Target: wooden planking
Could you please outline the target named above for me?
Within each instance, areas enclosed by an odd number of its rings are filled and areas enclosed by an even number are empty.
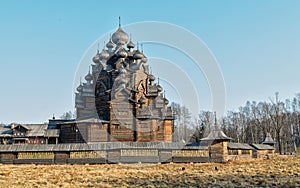
[[[68,157],[69,159],[69,154],[66,152],[58,152],[56,153],[55,154],[54,159],[54,163],[57,164],[66,164],[67,162]]]
[[[159,160],[159,156],[121,156],[120,158],[120,162],[123,163],[156,163],[160,162]]]
[[[132,129],[129,129],[125,127],[121,127],[120,125],[120,129],[115,129],[111,130],[110,139],[111,142],[117,141],[128,142],[132,142],[134,138],[133,135],[134,137]]]
[[[13,162],[15,159],[16,158],[16,154],[12,153],[2,153],[1,156],[1,163],[6,164],[13,164]]]
[[[70,152],[70,158],[106,158],[107,153],[105,152],[107,151],[78,151],[76,152]]]
[[[168,160],[172,158],[172,150],[161,150],[159,151],[159,155],[161,159],[161,161],[163,161]]]
[[[119,155],[124,156],[147,156],[145,157],[150,156],[158,156],[158,150],[150,150],[140,149],[138,150],[132,149],[128,150],[121,150],[121,154]]]
[[[54,164],[54,159],[43,159],[39,158],[41,159],[16,159],[12,162],[15,164]]]
[[[181,157],[209,157],[209,153],[208,150],[173,150],[172,152],[172,156]]]
[[[88,132],[89,130],[88,135],[89,135],[88,138],[88,142],[107,142],[108,140],[108,134],[107,129],[103,128],[105,127],[94,126],[90,126]]]
[[[17,156],[17,159],[54,159],[54,153],[52,152],[19,152]]]
[[[209,157],[172,157],[172,162],[179,163],[187,163],[191,162],[200,163],[209,162]]]
[[[68,164],[106,164],[107,162],[105,158],[76,158],[78,159],[73,158],[69,158],[67,161]]]
[[[81,129],[77,127],[76,123],[72,124],[62,125],[60,128],[60,133],[61,131],[60,138],[60,143],[83,143],[84,141],[84,139],[82,137],[82,133],[85,134],[82,127]],[[81,131],[76,132],[76,129]]]
[[[172,142],[172,120],[165,120],[164,123],[164,141],[168,142]]]
[[[119,163],[120,161],[120,151],[108,151],[107,154],[107,163]]]

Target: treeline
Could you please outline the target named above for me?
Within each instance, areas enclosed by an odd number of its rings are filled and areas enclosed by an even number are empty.
[[[219,119],[217,124],[215,123],[216,119],[214,113],[209,111],[201,111],[197,118],[193,119],[190,112],[186,107],[173,103],[172,105],[176,119],[174,123],[175,127],[174,137],[174,141],[197,142],[208,134],[210,130],[217,128],[221,129],[225,134],[233,139],[233,142],[248,143],[259,143],[263,141],[267,133],[270,133],[276,143],[276,148],[279,153],[283,153],[285,151],[295,151],[300,145],[300,93],[291,99],[287,99],[284,101],[279,100],[279,94],[275,93],[274,99],[269,98],[269,101],[259,102],[254,101],[252,102],[247,102],[236,111],[228,111],[226,115]]]

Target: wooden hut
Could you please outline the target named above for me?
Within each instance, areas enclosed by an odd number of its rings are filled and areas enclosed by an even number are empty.
[[[0,126],[0,144],[5,144],[3,145],[10,144],[58,144],[58,138],[60,135],[60,130],[52,128],[48,130],[48,124],[10,124],[12,125],[4,126]]]
[[[226,136],[224,132],[220,130],[212,130],[207,137],[201,139],[201,142],[204,142],[208,144],[209,148],[209,160],[212,162],[224,162],[228,161],[228,154],[227,145],[229,140],[231,140],[232,139],[227,136]]]
[[[231,143],[229,142],[227,147],[228,149],[228,156],[229,160],[245,160],[252,159],[253,152],[252,154],[252,152],[254,148],[249,145],[250,144],[242,143]]]

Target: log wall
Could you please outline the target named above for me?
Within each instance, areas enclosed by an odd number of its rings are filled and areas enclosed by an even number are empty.
[[[172,120],[165,120],[164,123],[164,140],[162,141],[168,142],[172,142]]]
[[[213,143],[209,148],[209,157],[211,162],[227,162],[228,160],[228,155],[227,142],[219,142],[217,143]]]

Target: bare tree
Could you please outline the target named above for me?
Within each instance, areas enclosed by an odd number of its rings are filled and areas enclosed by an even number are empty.
[[[171,104],[174,114],[175,114],[174,129],[173,137],[173,141],[180,141],[189,142],[191,137],[192,137],[192,127],[191,114],[188,108],[179,104],[175,103],[173,103]]]
[[[282,150],[281,135],[281,131],[283,127],[284,123],[284,103],[280,101],[279,100],[279,94],[277,91],[275,94],[275,101],[274,103],[271,99],[272,104],[270,116],[271,122],[272,120],[274,131],[275,129],[276,136],[276,140],[278,144],[278,150],[280,154],[282,154]]]
[[[220,128],[230,137],[236,142],[251,143],[259,143],[263,141],[267,133],[270,133],[273,138],[275,138],[277,148],[279,153],[283,154],[283,151],[296,151],[300,144],[300,94],[296,94],[296,96],[290,100],[288,99],[283,102],[279,98],[279,93],[276,91],[274,101],[270,98],[268,102],[264,101],[260,102],[253,101],[251,102],[247,101],[245,105],[240,107],[237,111],[228,111],[227,114],[220,119]],[[214,116],[212,112],[208,111],[201,111],[198,117],[192,121],[188,109],[177,104],[173,107],[177,117],[176,122],[178,138],[187,140],[188,135],[190,135],[190,131],[193,131],[192,136],[192,141],[199,142],[201,138],[206,136],[214,127]]]
[[[201,111],[197,118],[194,121],[192,125],[194,126],[192,128],[193,132],[192,137],[192,141],[197,142],[199,142],[201,138],[202,138],[208,135],[213,125],[213,113],[208,111]]]

